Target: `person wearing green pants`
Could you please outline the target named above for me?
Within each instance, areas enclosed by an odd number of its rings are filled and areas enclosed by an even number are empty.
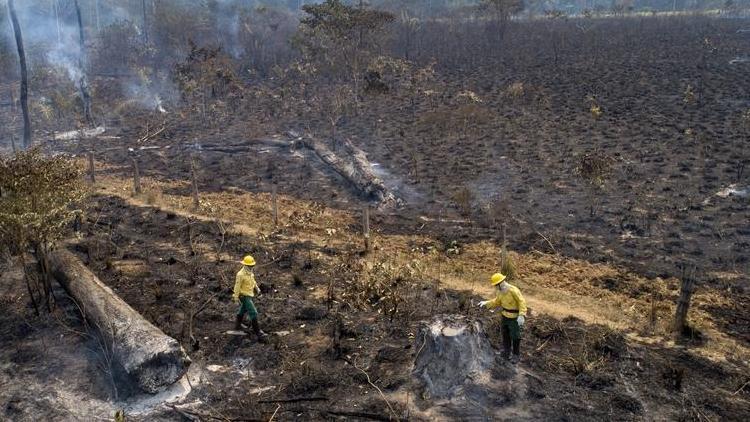
[[[247,254],[241,262],[243,266],[237,274],[233,295],[234,302],[240,304],[239,310],[236,316],[235,327],[236,330],[242,330],[244,317],[247,315],[250,321],[253,331],[260,340],[264,340],[267,336],[260,328],[257,320],[258,314],[252,299],[256,294],[260,295],[260,289],[255,279],[254,270],[256,263],[255,259],[251,256]]]
[[[520,350],[521,328],[525,322],[525,318],[527,311],[526,301],[518,288],[506,282],[504,274],[496,273],[491,278],[491,284],[497,288],[497,294],[494,300],[483,301],[479,303],[479,307],[485,307],[489,309],[500,308],[502,317],[501,322],[501,331],[503,343],[503,357],[511,360],[512,363],[517,363],[520,359]]]

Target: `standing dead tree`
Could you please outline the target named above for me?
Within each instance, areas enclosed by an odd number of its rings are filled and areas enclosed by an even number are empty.
[[[8,0],[8,7],[14,32],[19,58],[21,76],[20,99],[24,123],[23,134],[23,144],[26,149],[31,146],[31,124],[29,115],[28,98],[28,76],[25,52],[20,24],[17,17],[14,0]]]
[[[78,0],[74,0],[74,4],[76,12],[77,22],[79,30],[79,66],[80,74],[78,82],[83,106],[84,117],[87,124],[92,126],[93,120],[91,110],[91,97],[88,83],[86,67],[85,40],[80,7]]]
[[[699,75],[697,86],[697,105],[700,109],[705,106],[707,100],[706,98],[708,89],[707,85],[711,74],[710,67],[711,60],[709,60],[710,56],[717,52],[717,48],[707,34],[706,36],[704,36],[701,50],[701,54],[697,64]]]
[[[95,184],[96,183],[95,172],[94,159],[94,155],[93,151],[89,151],[87,154],[88,162],[88,172],[91,184]]]
[[[142,0],[142,14],[143,36],[143,40],[144,44],[148,44],[149,40],[148,24],[147,13],[147,9],[146,0]]]
[[[277,184],[274,183],[272,186],[272,215],[274,224],[274,228],[278,226],[278,201],[277,196],[278,196],[277,192],[278,188],[277,189]]]
[[[502,42],[508,27],[511,16],[521,12],[524,8],[525,4],[522,0],[482,0],[480,4],[481,7],[489,10],[494,16],[496,28],[495,29],[498,43]]]

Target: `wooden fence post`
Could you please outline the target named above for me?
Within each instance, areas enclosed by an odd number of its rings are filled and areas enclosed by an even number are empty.
[[[649,330],[652,334],[656,331],[657,318],[656,303],[657,293],[656,288],[652,283],[651,290],[650,304],[649,323]]]
[[[132,158],[134,173],[133,172],[134,182],[134,190],[135,194],[141,194],[141,190],[140,175],[139,170],[138,161],[136,156],[133,156]]]
[[[501,270],[506,264],[506,260],[508,259],[507,254],[507,225],[504,221],[502,224],[502,236],[501,259]]]
[[[87,155],[88,155],[88,169],[91,183],[94,184],[95,182],[95,175],[94,160],[94,156],[92,151],[89,151]]]
[[[683,335],[687,330],[687,315],[689,310],[691,298],[695,288],[694,268],[688,269],[686,265],[684,268],[683,266],[682,282],[675,315],[675,322],[674,329],[678,336]]]
[[[278,226],[278,214],[277,193],[277,185],[274,183],[272,186],[272,209],[274,226]]]
[[[195,160],[194,155],[191,154],[190,159],[191,173],[192,185],[193,207],[196,211],[199,207],[199,198],[197,178],[195,164]]]
[[[363,233],[365,245],[365,252],[367,253],[371,251],[372,246],[370,236],[370,220],[369,205],[366,205],[363,209]]]

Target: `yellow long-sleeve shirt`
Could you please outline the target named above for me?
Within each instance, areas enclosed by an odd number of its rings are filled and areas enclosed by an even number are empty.
[[[241,296],[246,296],[255,297],[255,291],[258,286],[253,273],[249,271],[244,267],[236,274],[236,282],[234,288],[234,299],[237,300]]]
[[[519,289],[515,286],[509,284],[509,288],[505,292],[500,291],[495,298],[487,303],[486,308],[493,309],[499,307],[503,307],[502,315],[509,318],[514,318],[520,315],[526,316],[527,310],[526,302]],[[515,312],[509,312],[505,310],[511,310]]]

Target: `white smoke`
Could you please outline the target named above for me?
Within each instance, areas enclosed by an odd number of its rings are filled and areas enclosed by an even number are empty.
[[[167,111],[164,106],[164,102],[163,97],[159,90],[155,89],[150,84],[136,83],[128,83],[125,87],[126,94],[127,96],[145,109],[157,111],[161,113],[166,113]]]
[[[29,68],[32,72],[41,67],[50,67],[61,71],[77,86],[84,75],[84,67],[91,70],[89,65],[94,62],[97,48],[104,48],[97,44],[99,31],[103,31],[112,24],[126,22],[131,26],[136,34],[143,34],[143,10],[139,6],[142,2],[100,2],[95,10],[89,7],[92,3],[82,0],[80,4],[88,51],[81,51],[77,17],[72,0],[16,0],[16,7],[23,34]],[[238,59],[247,55],[249,50],[243,44],[243,31],[256,31],[255,27],[246,29],[242,18],[256,12],[257,8],[269,6],[283,8],[291,3],[284,0],[216,0],[209,2],[202,0],[170,0],[171,6],[194,12],[194,16],[213,16],[214,31],[208,31],[195,39],[198,43],[217,44],[227,53]],[[123,82],[123,92],[136,103],[146,108],[160,111],[165,109],[164,102],[168,103],[176,97],[172,83],[143,81],[139,80]],[[15,50],[15,42],[8,23],[0,23],[6,30],[0,31],[0,42],[7,45],[7,51]],[[155,8],[146,11],[149,26],[159,25],[152,13]],[[168,76],[163,76],[162,80],[168,80]],[[308,0],[303,3],[313,2]]]

